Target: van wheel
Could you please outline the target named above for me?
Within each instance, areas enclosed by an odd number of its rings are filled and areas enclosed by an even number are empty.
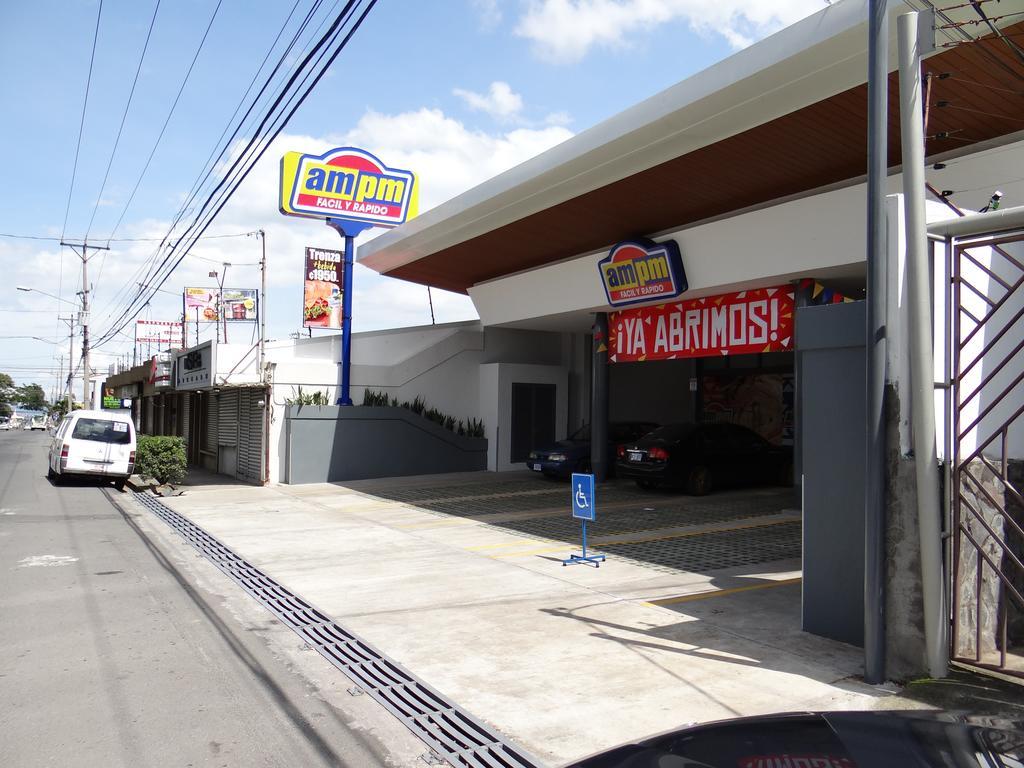
[[[688,493],[695,496],[702,496],[708,494],[712,488],[712,478],[709,468],[702,466],[697,466],[692,469],[688,476],[686,486]]]
[[[123,479],[118,479],[113,482],[114,486],[117,491],[123,492],[126,484],[126,479],[122,478]]]
[[[53,472],[50,469],[51,473],[50,479],[53,485],[58,486],[62,484],[63,480],[62,476],[58,473]]]
[[[48,464],[47,475],[47,479],[51,481],[53,481],[55,477],[55,474],[51,467]]]

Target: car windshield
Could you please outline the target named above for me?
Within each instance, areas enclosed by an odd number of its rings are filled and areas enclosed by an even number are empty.
[[[645,439],[658,440],[662,440],[672,442],[685,438],[695,429],[695,425],[686,423],[679,424],[669,424],[656,429],[645,436]]]
[[[82,418],[76,423],[71,438],[114,444],[130,444],[130,439],[129,425],[125,422],[100,419]]]

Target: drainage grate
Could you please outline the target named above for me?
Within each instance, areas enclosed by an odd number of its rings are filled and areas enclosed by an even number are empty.
[[[488,727],[451,703],[442,695],[413,676],[410,672],[251,565],[205,531],[149,494],[143,493],[134,497],[159,517],[221,570],[367,693],[395,715],[437,755],[458,768],[539,768],[543,764],[496,734]]]

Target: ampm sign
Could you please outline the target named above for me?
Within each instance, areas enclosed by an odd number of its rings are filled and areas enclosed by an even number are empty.
[[[286,215],[359,222],[374,226],[395,227],[414,217],[417,212],[418,191],[414,174],[409,171],[389,168],[369,152],[353,147],[339,147],[320,155],[289,152],[281,158],[280,212]]]
[[[599,264],[602,280],[609,304],[613,306],[624,306],[652,300],[664,300],[677,296],[689,289],[678,245],[672,239],[658,244],[645,238],[618,243]]]

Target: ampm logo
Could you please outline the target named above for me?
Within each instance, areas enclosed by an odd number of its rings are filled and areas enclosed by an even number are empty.
[[[416,216],[418,192],[414,174],[409,171],[389,168],[367,151],[351,147],[340,147],[319,155],[288,152],[281,159],[280,211],[284,214],[307,217],[341,219],[388,227],[396,226]]]
[[[672,240],[659,243],[644,239],[620,242],[598,263],[609,304],[613,306],[623,306],[653,300],[662,300],[677,296],[687,290],[688,286],[678,245]]]

